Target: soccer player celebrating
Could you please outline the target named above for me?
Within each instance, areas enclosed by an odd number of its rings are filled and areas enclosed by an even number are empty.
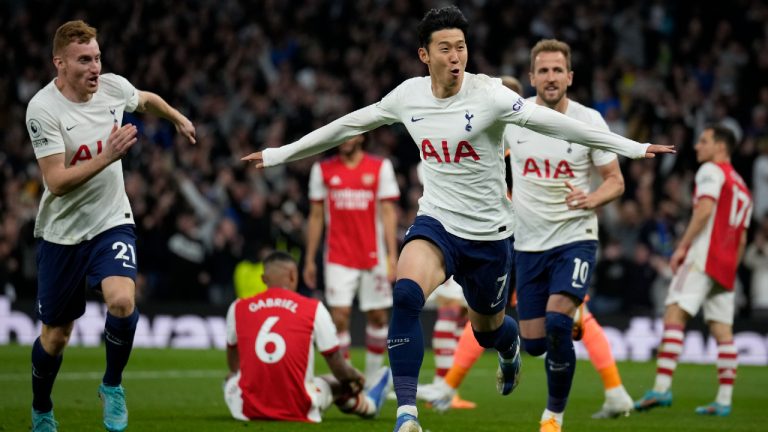
[[[469,23],[457,7],[429,10],[418,26],[419,58],[428,68],[429,76],[409,79],[398,86],[379,102],[350,113],[290,144],[253,153],[242,158],[261,168],[300,159],[337,145],[350,137],[386,124],[403,123],[420,150],[424,169],[424,193],[419,202],[419,213],[406,234],[397,267],[397,279],[393,294],[393,309],[387,342],[398,403],[395,431],[420,431],[416,406],[416,389],[424,352],[423,336],[419,318],[425,299],[451,275],[463,287],[469,308],[469,316],[476,339],[484,347],[495,347],[500,354],[496,389],[507,395],[515,388],[520,367],[518,323],[505,314],[512,261],[512,208],[505,194],[502,137],[506,124],[516,124],[553,136],[639,158],[675,151],[667,146],[641,144],[526,102],[519,95],[504,87],[499,79],[465,72],[468,56],[466,36]]]
[[[382,366],[386,344],[388,310],[392,305],[392,283],[397,257],[397,243],[396,236],[397,220],[395,202],[399,197],[399,189],[391,162],[366,153],[362,147],[364,136],[358,135],[340,144],[338,155],[314,164],[310,173],[309,190],[311,205],[307,229],[306,255],[303,275],[305,283],[311,288],[316,288],[316,268],[315,259],[326,219],[325,278],[325,298],[338,333],[343,356],[349,360],[350,333],[349,326],[352,302],[357,293],[360,309],[367,314],[365,375],[368,383]]]
[[[590,150],[577,145],[574,151],[568,152],[569,144],[541,136],[530,135],[531,139],[517,145],[522,129],[510,125],[504,142],[510,150],[511,168],[516,195],[513,204],[518,215],[524,215],[517,222],[516,232],[518,257],[522,254],[525,259],[527,253],[518,250],[528,246],[539,254],[537,241],[545,239],[553,249],[574,243],[573,235],[554,238],[553,232],[561,233],[574,225],[587,224],[596,225],[596,217],[592,209],[617,197],[623,192],[623,178],[614,154],[598,150]],[[605,129],[609,129],[598,113],[568,98],[567,89],[573,80],[570,62],[570,47],[565,43],[555,40],[544,40],[533,46],[531,58],[531,82],[537,91],[537,96],[528,100],[534,103],[556,109],[567,115]],[[581,320],[574,319],[574,327],[579,329],[591,360],[601,377],[605,388],[605,403],[592,418],[609,418],[628,413],[633,407],[632,399],[624,388],[608,341],[602,328],[580,299],[581,305],[575,314],[581,314]],[[471,334],[464,332],[459,339],[455,361],[443,382],[420,389],[420,394],[438,410],[448,409],[456,390],[483,350],[473,339]],[[589,194],[593,202],[582,211],[562,210],[565,204],[562,197],[568,196],[569,200],[584,199],[586,194],[579,192],[576,198],[563,181],[586,187],[590,186],[592,166],[596,166],[603,180],[601,187]],[[535,176],[535,181],[525,175],[526,164],[532,168],[540,159],[543,173],[548,169],[547,152],[556,152],[559,148],[562,161],[570,167],[572,176],[544,179]],[[541,277],[538,296],[546,296],[563,288],[557,281]],[[547,310],[540,306],[538,334],[545,334]],[[524,347],[531,348],[526,336],[532,321],[521,321]],[[516,91],[521,87],[513,77],[501,77],[504,85]],[[597,232],[596,228],[582,237],[587,241],[596,241]],[[536,274],[539,270],[518,267],[517,271]],[[573,268],[571,262],[563,262],[569,271]],[[542,355],[541,347],[531,354]],[[554,425],[547,415],[548,428]],[[594,253],[587,256],[594,262]],[[513,302],[513,306],[521,307],[518,302]],[[525,281],[527,276],[523,274],[520,279]]]
[[[667,294],[662,341],[658,350],[657,369],[654,387],[635,403],[635,410],[646,410],[659,406],[670,406],[672,402],[671,384],[678,357],[682,351],[685,325],[703,307],[704,319],[717,343],[718,358],[716,362],[719,386],[715,401],[707,405],[696,408],[696,414],[726,416],[731,412],[732,393],[737,367],[737,350],[734,345],[732,325],[735,308],[734,286],[738,264],[743,255],[752,208],[751,196],[744,182],[730,163],[730,155],[736,144],[735,136],[729,128],[713,124],[703,130],[695,146],[697,161],[702,164],[696,174],[693,214],[684,234],[670,260],[670,267],[675,274]]]
[[[328,311],[318,300],[305,297],[295,293],[299,278],[297,265],[291,256],[283,252],[274,252],[265,258],[262,278],[268,287],[266,291],[252,297],[234,301],[227,312],[227,360],[230,372],[224,386],[225,401],[233,417],[239,420],[262,419],[314,422],[320,422],[322,413],[334,402],[343,412],[371,419],[378,415],[391,383],[389,368],[383,367],[379,371],[367,394],[362,392],[365,377],[345,360],[341,353],[335,327]],[[314,345],[321,352],[333,375],[314,376]]]
[[[576,365],[572,336],[573,316],[585,297],[596,258],[598,231],[595,209],[621,195],[624,189],[624,183],[616,155],[599,149],[592,149],[567,141],[549,138],[511,125],[504,136],[510,150],[514,189],[513,206],[517,217],[516,242],[517,308],[524,350],[535,356],[546,353],[545,367],[548,386],[548,402],[541,419],[541,432],[560,431]],[[532,48],[530,79],[538,94],[530,101],[607,131],[609,127],[596,111],[567,98],[567,90],[573,78],[570,61],[570,46],[560,41],[550,39],[540,41]],[[609,402],[614,396],[618,410],[628,411],[632,408],[631,399],[620,384],[608,394]],[[589,191],[593,166],[597,170],[603,181],[594,191]]]
[[[26,114],[27,126],[45,185],[35,225],[35,237],[42,238],[38,252],[38,279],[37,314],[42,323],[41,335],[34,343],[32,351],[32,431],[56,431],[51,393],[75,319],[85,313],[85,287],[100,290],[107,306],[105,329],[106,367],[99,393],[104,404],[103,421],[107,431],[121,431],[126,428],[128,416],[122,382],[122,372],[129,358],[139,315],[135,305],[135,280],[137,272],[134,221],[125,189],[120,160],[136,142],[137,128],[131,124],[120,127],[124,112],[149,112],[172,121],[180,134],[195,143],[195,129],[190,121],[156,94],[135,89],[125,78],[112,74],[101,74],[101,53],[96,39],[97,31],[82,21],[70,21],[58,28],[53,39],[53,61],[58,75],[31,99]]]

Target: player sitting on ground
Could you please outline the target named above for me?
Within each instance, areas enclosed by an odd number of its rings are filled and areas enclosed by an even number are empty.
[[[224,385],[225,400],[232,416],[238,420],[261,419],[320,422],[322,413],[334,402],[343,412],[370,418],[377,416],[391,384],[391,375],[388,368],[383,367],[367,393],[363,393],[365,379],[362,374],[348,363],[339,351],[339,342],[329,312],[318,300],[305,297],[295,293],[298,283],[298,268],[292,257],[284,252],[275,252],[265,258],[263,279],[268,287],[267,291],[246,299],[239,299],[232,303],[227,314],[227,362],[230,370]],[[324,357],[333,375],[314,376],[314,344]]]

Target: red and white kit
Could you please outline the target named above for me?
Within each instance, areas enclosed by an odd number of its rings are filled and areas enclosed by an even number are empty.
[[[391,287],[387,279],[387,264],[382,222],[379,213],[379,200],[399,200],[399,190],[392,165],[389,160],[365,154],[362,160],[354,167],[347,166],[336,156],[315,164],[310,175],[309,196],[312,201],[324,203],[326,226],[326,270],[325,274],[326,300],[330,306],[350,306],[359,287],[359,301],[361,310],[381,309],[390,307],[392,303]]]
[[[257,296],[236,300],[230,307],[227,314],[227,343],[231,346],[237,345],[240,359],[240,372],[225,383],[225,399],[233,417],[243,420],[254,419],[266,419],[321,422],[321,412],[328,408],[333,401],[330,387],[326,381],[314,377],[314,346],[322,353],[327,354],[339,349],[339,345],[335,327],[327,309],[318,301],[281,288],[270,288]]]
[[[752,198],[743,180],[729,162],[717,163],[707,162],[700,167],[696,175],[695,182],[694,205],[704,199],[716,200],[716,205],[703,230],[693,241],[683,264],[673,279],[665,304],[676,303],[689,314],[695,315],[703,304],[705,319],[732,324],[735,304],[733,291],[738,263],[739,243],[743,232],[749,226],[752,208]]]

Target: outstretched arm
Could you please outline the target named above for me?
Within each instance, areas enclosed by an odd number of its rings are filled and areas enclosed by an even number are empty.
[[[658,153],[675,153],[674,146],[643,144],[630,140],[619,135],[571,118],[552,109],[536,106],[531,112],[526,122],[522,126],[547,136],[577,143],[587,146],[608,151],[632,158],[653,158]]]
[[[177,110],[169,105],[162,97],[154,93],[146,91],[139,91],[139,99],[136,111],[141,112],[147,112],[166,119],[172,122],[178,132],[194,144],[196,143],[196,135],[194,126],[191,121]]]
[[[244,156],[241,160],[254,162],[257,168],[268,167],[301,159],[325,151],[338,145],[350,138],[376,128],[385,124],[392,124],[396,119],[387,116],[375,103],[348,114],[306,135],[297,141],[277,148],[270,148]]]

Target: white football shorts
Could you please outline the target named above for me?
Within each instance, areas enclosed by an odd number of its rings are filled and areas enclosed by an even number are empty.
[[[330,407],[333,402],[333,397],[332,390],[329,383],[323,379],[318,377],[314,377],[312,382],[305,382],[306,391],[312,402],[310,410],[306,417],[312,421],[319,422],[321,418],[321,414]],[[250,420],[243,413],[243,405],[242,390],[239,385],[239,382],[241,374],[239,372],[224,382],[224,394],[225,402],[234,419],[246,421]]]
[[[697,267],[690,263],[684,263],[678,270],[671,282],[665,305],[676,304],[693,317],[698,313],[699,309],[703,307],[704,321],[714,321],[732,325],[735,311],[735,291],[728,291]]]
[[[325,270],[325,297],[328,307],[351,307],[355,296],[357,294],[360,310],[365,311],[390,308],[393,304],[392,287],[387,278],[386,264],[380,264],[373,268],[364,270],[352,268],[337,264],[327,263]]]

